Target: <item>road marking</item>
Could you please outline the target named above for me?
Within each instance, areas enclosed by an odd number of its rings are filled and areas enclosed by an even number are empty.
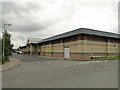
[[[68,63],[58,66],[53,66],[48,68],[44,68],[41,70],[46,70],[59,67],[64,68],[70,67],[70,66],[83,65],[91,63],[96,63],[107,62],[107,60],[103,61],[85,61],[79,62],[75,63],[77,62],[73,63]],[[107,68],[106,66],[105,68]],[[100,68],[99,70],[101,70]]]
[[[107,62],[107,60],[103,61],[85,61],[78,63],[78,62],[73,64],[65,65],[62,66],[63,68],[66,67],[78,65],[83,65],[91,63],[96,63]]]
[[[70,65],[68,65],[63,65],[63,67],[66,67]]]
[[[111,69],[119,66],[117,65],[113,66],[106,67],[100,68],[96,70],[102,71],[100,70]]]
[[[44,70],[48,70],[48,68],[44,68]]]

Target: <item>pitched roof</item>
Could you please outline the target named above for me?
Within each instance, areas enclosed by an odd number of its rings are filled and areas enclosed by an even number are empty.
[[[80,34],[84,34],[93,35],[105,37],[113,38],[120,39],[120,34],[119,34],[108,32],[95,30],[86,28],[80,28],[78,29],[61,34],[57,35],[56,35],[52,37],[47,38],[40,41],[38,42],[40,43],[54,40],[63,38],[76,35]]]

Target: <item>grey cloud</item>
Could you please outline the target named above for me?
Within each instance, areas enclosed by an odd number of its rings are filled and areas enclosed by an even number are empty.
[[[94,0],[95,2],[91,2],[92,0],[87,4],[88,0],[51,0],[38,0],[41,2],[3,2],[2,4],[3,10],[2,16],[3,14],[3,24],[6,23],[11,23],[12,25],[12,27],[10,27],[9,31],[13,33],[19,33],[19,35],[18,36],[14,36],[16,34],[12,34],[14,35],[12,36],[16,39],[12,41],[16,42],[14,41],[17,40],[20,42],[24,39],[25,40],[26,38],[31,36],[36,37],[36,36],[41,37],[39,36],[45,37],[50,36],[56,32],[56,33],[60,31],[61,28],[62,32],[64,29],[67,29],[63,27],[72,27],[70,25],[73,25],[75,23],[72,23],[69,25],[68,22],[72,21],[71,18],[73,18],[72,15],[75,15],[76,12],[79,13],[78,16],[75,18],[79,21],[80,9],[84,7],[90,7],[97,8],[101,9],[102,8],[111,6],[111,9],[115,12],[116,12],[114,8],[112,7],[112,3],[105,3],[101,1],[102,2],[97,2]],[[59,25],[56,25],[62,22],[66,22],[68,23],[64,23]],[[49,33],[51,31],[54,33]],[[79,22],[76,23],[77,24],[79,24]],[[78,26],[78,28],[80,28],[79,25]],[[85,2],[81,2],[83,1],[85,1]],[[50,27],[54,26],[53,27],[53,28]],[[57,30],[59,31],[54,31]],[[83,22],[85,22],[84,20]]]
[[[119,0],[118,7],[118,32],[120,35],[120,2]]]
[[[0,30],[2,27],[2,2],[0,2]]]
[[[25,37],[21,36],[23,35],[18,35],[16,38],[16,39],[25,40]]]
[[[9,13],[14,12],[18,15],[22,12],[29,13],[27,12],[38,10],[36,9],[40,9],[40,8],[39,4],[32,2],[19,2],[18,4],[18,1],[16,5],[16,2],[3,2],[2,4],[3,10],[3,14],[11,14]]]
[[[36,31],[43,30],[45,27],[38,25],[40,24],[32,23],[27,23],[26,25],[22,25],[22,28],[21,26],[17,26],[16,29],[19,28],[18,32],[23,32],[21,33],[26,32],[32,32]]]
[[[33,2],[19,3],[22,5],[17,5],[16,3],[12,2],[4,2],[2,6],[3,6],[3,23],[12,23],[14,28],[15,29],[10,29],[15,31],[18,32],[23,32],[23,31],[27,32],[27,31],[29,32],[34,31],[41,30],[47,27],[44,25],[39,24],[41,23],[36,23],[36,18],[32,16],[31,18],[30,16],[30,12],[33,12],[31,11],[36,12],[39,8],[40,10],[39,6],[40,8],[39,4]],[[13,18],[12,16],[12,12],[15,16]],[[21,14],[24,13],[24,15]]]
[[[53,16],[48,16],[45,14],[47,14],[46,12],[42,12],[44,9],[44,7],[40,6],[42,5],[35,2],[29,2],[16,4],[15,2],[4,2],[3,5],[3,23],[12,23],[14,28],[15,29],[10,29],[18,32],[29,31],[27,32],[31,31],[29,32],[33,31],[42,30],[55,23],[60,19],[62,18],[56,18],[58,17],[54,18]],[[37,10],[38,11],[40,12],[41,10],[41,14],[44,13],[45,15],[43,16],[42,17],[37,15],[38,14]],[[14,18],[13,16],[14,14]],[[47,18],[49,19],[46,19]],[[51,19],[52,18],[54,19]]]

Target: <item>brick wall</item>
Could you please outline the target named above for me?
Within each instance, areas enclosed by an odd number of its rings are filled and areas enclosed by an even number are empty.
[[[70,58],[82,60],[88,60],[90,56],[99,56],[112,55],[116,55],[116,54],[118,51],[118,41],[120,40],[108,38],[95,36],[91,35],[76,35],[74,36],[68,37],[66,38],[53,41],[47,42],[48,43],[44,43],[40,46],[41,48],[41,55],[43,55],[53,57],[63,58],[64,56],[64,48],[67,47],[69,48],[70,52]]]

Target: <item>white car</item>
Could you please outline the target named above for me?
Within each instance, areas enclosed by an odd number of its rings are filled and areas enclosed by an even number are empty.
[[[17,51],[17,54],[23,54],[23,52],[21,51]]]

